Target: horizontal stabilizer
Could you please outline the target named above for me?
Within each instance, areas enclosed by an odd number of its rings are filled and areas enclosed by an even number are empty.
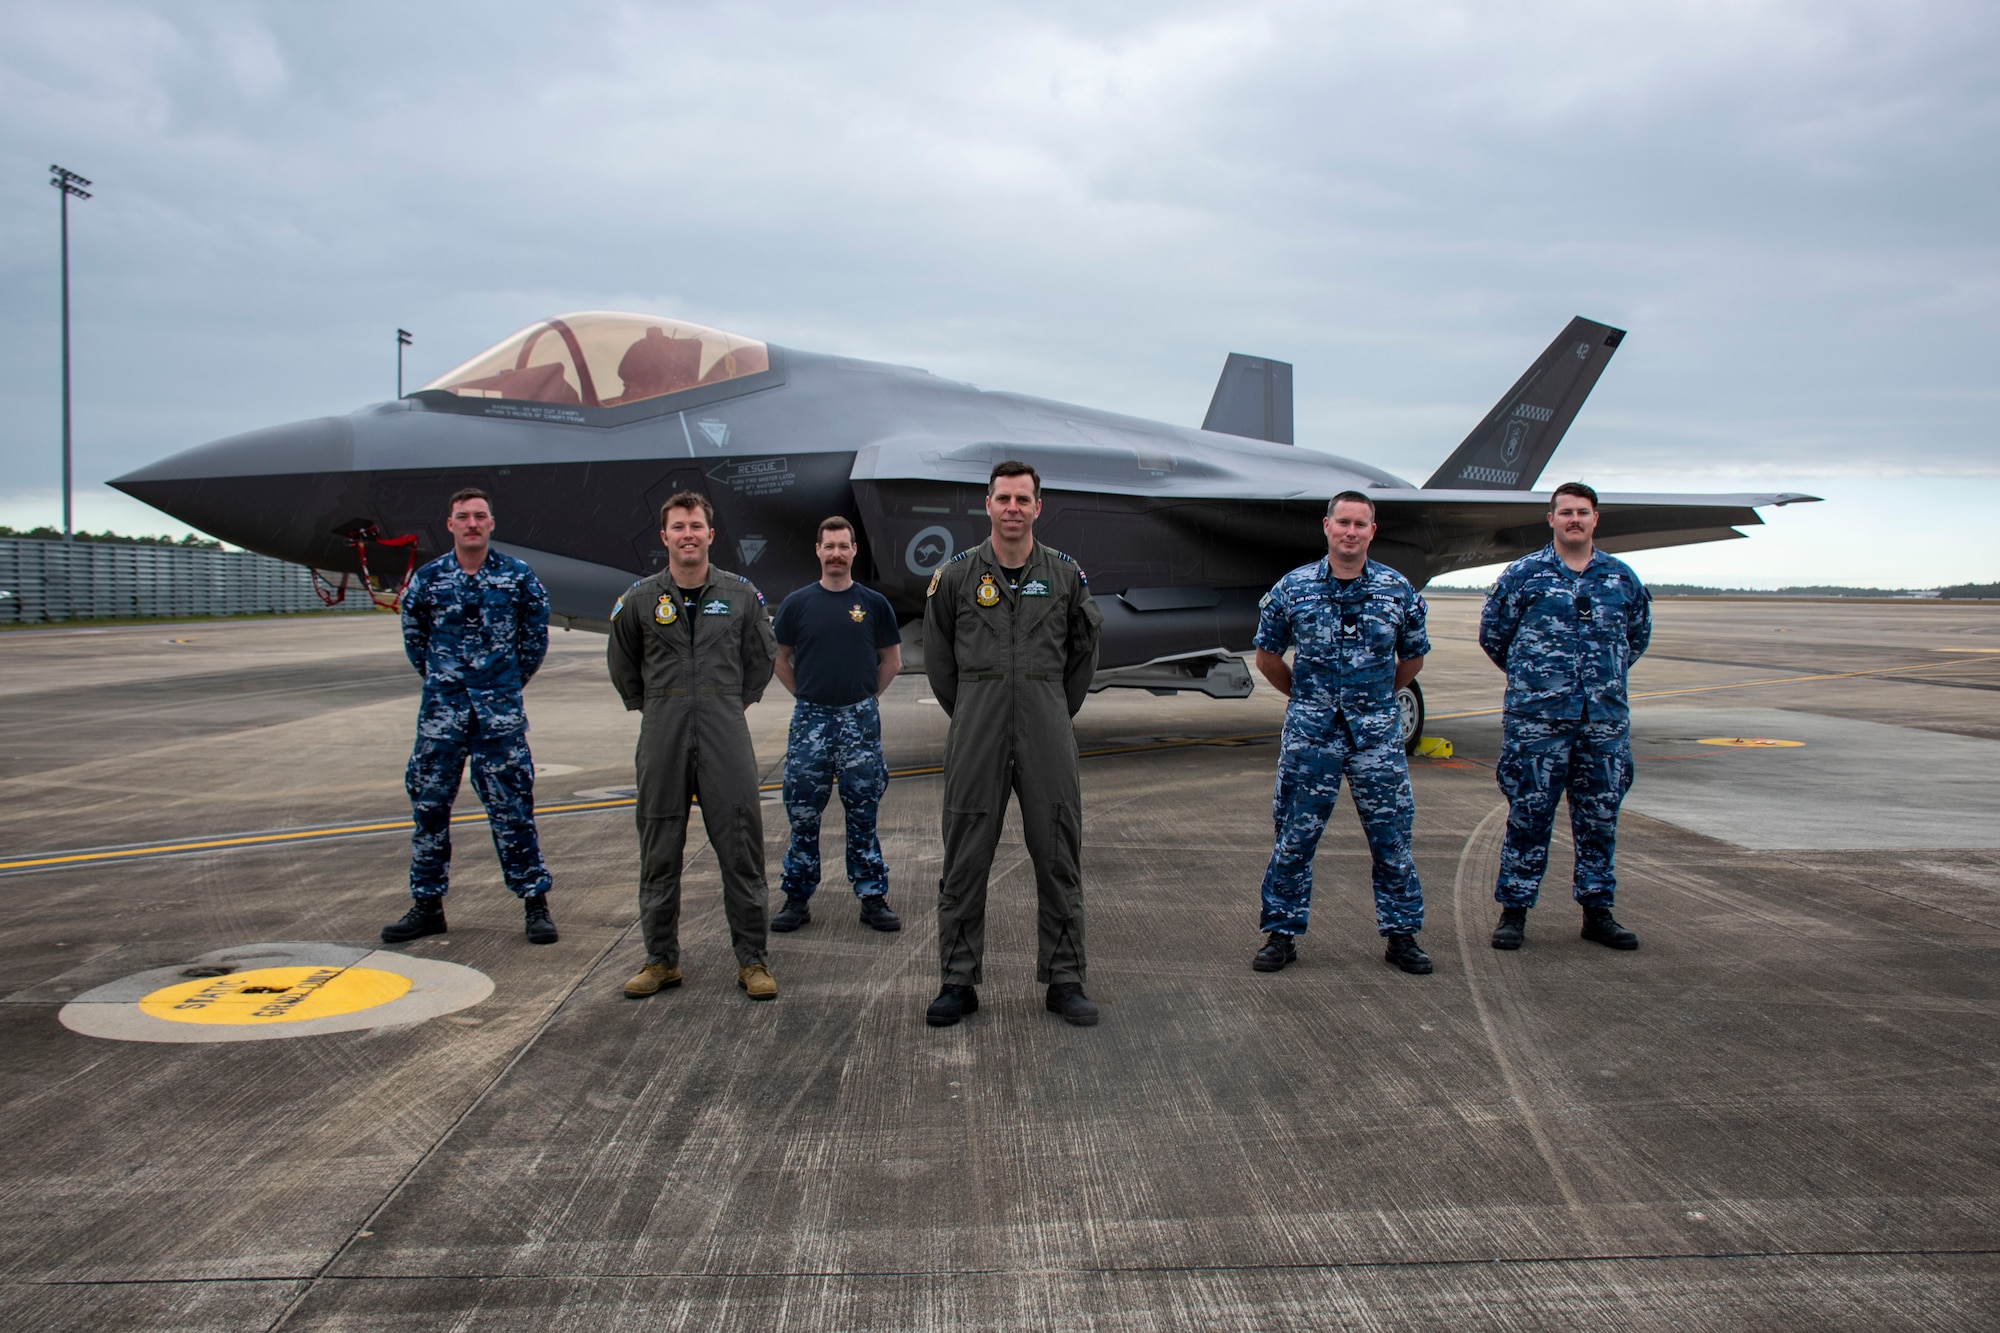
[[[1534,485],[1624,336],[1624,331],[1580,317],[1574,319],[1424,485],[1428,489],[1525,491]]]
[[[1292,364],[1232,352],[1227,359],[1202,426],[1205,430],[1287,445],[1294,445]]]

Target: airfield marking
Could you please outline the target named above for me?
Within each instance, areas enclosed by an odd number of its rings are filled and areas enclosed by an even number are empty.
[[[295,1022],[357,1012],[385,1004],[404,996],[414,984],[410,977],[375,968],[327,966],[263,967],[222,976],[184,981],[157,989],[137,1001],[142,1014],[172,1022],[237,1025]]]
[[[1698,739],[1696,743],[1710,746],[1756,748],[1796,748],[1804,746],[1805,742],[1795,740],[1755,737],[1714,737]]]
[[[1969,663],[1961,658],[1909,666],[1886,667],[1836,673],[1825,673],[1635,693],[1628,696],[1633,700],[1658,698],[1775,685],[1849,679],[1933,669],[1942,667],[1976,665],[1982,663]],[[1496,708],[1428,715],[1426,721],[1450,720],[1498,714],[1504,709]],[[1988,650],[1952,650],[1984,652]],[[0,864],[0,870],[7,868]]]
[[[256,832],[206,839],[64,852],[0,862],[0,874],[94,863],[105,863],[190,853],[319,841],[352,836],[410,831],[414,826],[410,820],[381,821]],[[1276,737],[1277,732],[1210,738],[1175,737],[1155,744],[1119,746],[1080,751],[1081,757],[1096,757],[1201,746],[1233,746]],[[536,807],[535,818],[632,808],[637,804],[634,796],[572,802]],[[893,779],[937,775],[943,772],[942,764],[894,769],[887,775]],[[488,815],[481,811],[451,816],[452,825],[485,823]],[[782,783],[766,783],[759,786],[760,793],[780,792]]]
[[[303,1037],[420,1022],[479,1004],[493,994],[493,981],[483,973],[462,965],[363,946],[294,942],[232,945],[180,963],[149,969],[92,988],[62,1006],[57,1018],[64,1027],[83,1036],[113,1040],[183,1044],[229,1043]]]
[[[0,875],[75,865],[114,862],[199,852],[274,845],[410,830],[414,825],[409,819],[240,834],[201,840],[82,850],[0,861]],[[1816,674],[1636,693],[1629,697],[1636,700],[1788,684],[1860,678],[1974,664],[1962,657],[1933,663]],[[1282,733],[1272,731],[1211,738],[1177,737],[1154,743],[1104,747],[1078,751],[1081,757],[1090,758],[1208,746],[1236,746],[1276,738]],[[538,806],[534,814],[538,818],[634,807],[637,799],[628,797]],[[1499,714],[1504,710],[1497,707],[1429,715],[1427,721],[1444,721]],[[942,764],[890,770],[891,779],[942,774]],[[484,811],[452,816],[453,825],[486,822]],[[782,783],[760,784],[760,792],[780,791]]]

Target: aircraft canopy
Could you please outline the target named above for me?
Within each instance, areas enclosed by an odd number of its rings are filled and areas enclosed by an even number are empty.
[[[696,324],[652,315],[602,311],[570,313],[537,322],[422,387],[460,396],[601,407],[615,407],[768,370],[769,356],[766,344]]]

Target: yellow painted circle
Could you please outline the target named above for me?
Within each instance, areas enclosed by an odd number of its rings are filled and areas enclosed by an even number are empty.
[[[277,1024],[343,1015],[379,1006],[404,996],[413,986],[411,978],[380,969],[330,966],[310,967],[295,966],[254,969],[217,977],[190,980],[156,990],[138,1001],[140,1010],[153,1018],[184,1023],[243,1025]]]
[[[1718,737],[1700,739],[1697,743],[1714,746],[1755,748],[1801,748],[1805,743],[1801,741],[1758,737]]]

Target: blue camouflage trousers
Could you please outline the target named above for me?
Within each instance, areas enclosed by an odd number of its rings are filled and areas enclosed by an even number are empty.
[[[428,703],[420,710],[416,743],[406,771],[406,788],[412,803],[415,830],[412,841],[411,892],[415,898],[440,898],[447,892],[451,851],[451,811],[469,757],[473,785],[485,809],[505,882],[510,890],[522,898],[547,893],[552,881],[540,854],[533,814],[533,765],[524,728],[509,730],[484,729],[472,708]]]
[[[1355,747],[1344,725],[1336,721],[1331,739],[1314,739],[1285,727],[1274,800],[1275,847],[1262,884],[1261,931],[1296,935],[1306,932],[1313,884],[1312,862],[1337,798],[1342,776],[1346,775],[1372,856],[1372,877],[1379,934],[1416,933],[1423,923],[1422,893],[1411,849],[1414,806],[1405,754],[1399,740],[1367,748]]]
[[[836,785],[845,813],[845,850],[847,874],[857,897],[883,895],[887,890],[887,871],[877,833],[878,810],[888,781],[877,701],[871,697],[849,706],[831,706],[795,701],[790,726],[782,792],[792,834],[783,862],[781,886],[786,896],[810,898],[821,879],[820,837],[822,814]]]
[[[1557,800],[1567,791],[1575,856],[1573,895],[1581,905],[1611,907],[1615,892],[1614,858],[1618,809],[1633,781],[1634,769],[1628,722],[1568,721],[1507,716],[1504,722],[1502,749],[1496,772],[1499,786],[1511,804],[1494,897],[1505,906],[1533,907],[1546,869]]]

